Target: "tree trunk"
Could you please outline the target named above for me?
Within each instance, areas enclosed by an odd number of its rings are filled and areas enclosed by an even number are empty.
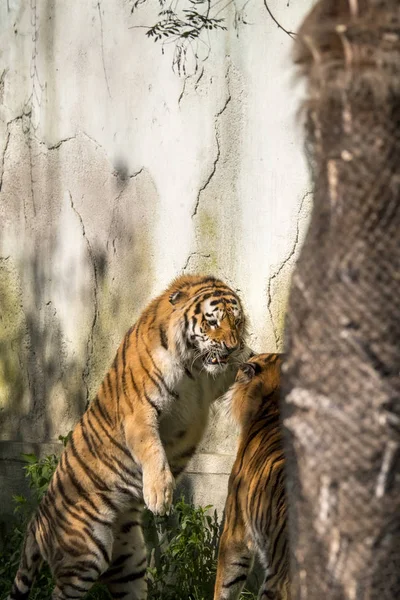
[[[400,134],[400,0],[324,0],[318,3],[304,22],[296,43],[296,59],[307,78],[306,134],[315,188],[313,215],[307,237],[293,277],[286,332],[287,360],[284,369],[283,421],[286,441],[290,529],[292,554],[293,597],[297,600],[383,600],[400,598]]]

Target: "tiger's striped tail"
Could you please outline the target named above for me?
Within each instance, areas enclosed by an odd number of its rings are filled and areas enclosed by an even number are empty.
[[[27,600],[36,574],[42,563],[42,558],[39,546],[35,537],[34,528],[32,521],[31,524],[27,532],[23,548],[19,567],[9,596],[7,600]]]

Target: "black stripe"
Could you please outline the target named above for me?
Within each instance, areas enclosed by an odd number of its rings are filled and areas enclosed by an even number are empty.
[[[97,455],[95,447],[94,447],[91,438],[90,440],[90,435],[87,431],[86,429],[86,425],[83,419],[82,419],[80,423],[82,433],[84,441],[85,441],[88,448],[93,457],[97,458]]]
[[[80,586],[77,584],[70,581],[67,581],[65,585],[74,590],[78,592],[86,593],[88,591],[89,587],[84,587]],[[68,596],[69,599],[71,597],[69,593]],[[84,581],[80,578],[82,582]],[[81,598],[81,596],[78,597]]]
[[[78,569],[79,565],[78,563],[78,566],[73,569],[75,570],[72,570],[58,571],[57,576],[57,580],[65,579],[63,578],[68,579],[72,577],[78,577],[82,582],[93,583],[99,578],[97,577],[91,577],[87,575],[80,574]]]
[[[119,369],[119,354],[121,350],[121,348],[119,348],[116,355],[112,368],[114,373],[115,381],[116,392],[117,406],[117,418],[119,424],[120,416],[120,400],[119,379],[118,373]]]
[[[162,372],[156,364],[154,360],[150,350],[147,345],[144,339],[142,339],[144,345],[153,366],[155,376],[156,376],[161,383],[167,393],[168,394],[178,399],[178,395],[172,390],[168,387],[163,376]],[[157,385],[149,373],[148,374],[149,376],[156,385]],[[157,386],[161,395],[162,391],[159,386]]]
[[[247,578],[245,574],[244,574],[237,576],[237,577],[228,583],[224,584],[226,583],[223,584],[223,588],[227,589],[238,583],[243,582],[247,579],[245,578]]]
[[[87,554],[87,550],[84,552],[80,552],[76,544],[77,543],[73,544],[74,540],[67,540],[72,542],[72,546],[65,541],[65,536],[60,537],[59,533],[59,526],[62,530],[62,526],[58,522],[58,527],[54,527],[53,523],[54,521],[53,515],[50,513],[44,505],[44,503],[42,503],[39,508],[43,512],[45,516],[47,521],[53,525],[51,526],[52,532],[52,536],[56,538],[57,544],[65,553],[75,558],[81,557],[83,554]]]
[[[158,309],[160,304],[162,300],[162,297],[160,297],[153,301],[153,302],[151,306],[152,312],[152,316],[151,320],[148,324],[148,328],[150,329],[153,325],[157,317],[158,313]]]
[[[105,406],[102,406],[102,404],[99,399],[97,395],[94,401],[94,407],[97,408],[105,422],[109,425],[110,428],[113,428],[114,424]]]
[[[177,461],[188,458],[192,457],[196,450],[196,446],[193,446],[186,450],[176,457],[173,458],[174,462]]]
[[[159,331],[161,344],[164,349],[168,350],[168,339],[166,331],[163,325],[161,324],[159,327]]]
[[[135,581],[145,576],[146,572],[146,568],[136,573],[131,573],[123,576],[117,579],[113,579],[112,582],[114,584],[120,584]]]
[[[209,304],[211,306],[216,306],[220,304],[221,303],[221,299],[216,299],[218,300],[211,300]],[[219,293],[216,293],[212,295],[215,296],[222,296],[222,293],[218,294]]]
[[[145,389],[144,391],[144,396],[148,402],[156,412],[158,416],[162,413],[161,412],[157,405],[156,405],[148,395]]]
[[[55,475],[57,490],[61,496],[62,500],[62,504],[66,511],[70,513],[73,517],[87,525],[91,526],[93,521],[97,522],[104,526],[108,526],[112,523],[101,518],[96,514],[92,514],[81,502],[79,506],[80,511],[84,513],[91,520],[87,520],[81,515],[77,511],[74,506],[75,502],[71,500],[71,499],[67,494],[59,476],[56,470]]]
[[[171,466],[171,471],[174,477],[176,478],[184,471],[186,464],[185,466],[175,467]]]
[[[111,510],[116,514],[118,512],[118,508],[110,499],[105,493],[100,493],[99,496],[102,502]]]
[[[104,433],[111,442],[122,452],[128,457],[132,460],[132,457],[128,450],[117,441],[111,435],[106,429],[101,422],[97,416],[95,412],[91,413],[101,428]]]
[[[243,562],[243,560],[241,561],[235,561],[231,562],[231,565],[236,566],[243,568],[248,569],[250,565],[249,562]]]
[[[147,560],[146,555],[136,566],[136,567],[140,567],[147,563]]]
[[[109,564],[111,558],[108,554],[107,549],[105,545],[98,537],[94,535],[92,530],[91,530],[87,527],[83,528],[87,535],[96,546],[102,555],[107,564]]]
[[[107,382],[109,395],[113,404],[115,403],[114,400],[113,387],[112,389],[111,380],[110,371],[109,371],[106,376],[106,380]]]
[[[184,314],[184,325],[185,335],[187,332],[189,324],[188,319],[186,312]]]
[[[137,521],[130,521],[123,524],[120,529],[121,533],[125,534],[129,533],[132,528],[140,525],[141,524]]]
[[[73,455],[76,461],[78,462],[82,469],[89,478],[100,491],[110,491],[110,489],[106,483],[82,460],[76,447],[74,440],[72,435],[70,441],[70,447]]]
[[[76,530],[65,515],[63,515],[53,501],[52,505],[51,510],[54,514],[53,516],[43,505],[42,509],[47,518],[51,520],[52,523],[56,522],[57,528],[59,528],[73,538],[71,541],[74,542],[74,550],[79,551],[76,547],[79,538],[80,540],[81,538],[82,544],[86,545],[86,539],[82,532]],[[51,500],[51,497],[48,498]],[[54,515],[56,518],[55,520]]]
[[[12,590],[10,596],[10,600],[24,600],[28,599],[30,593],[30,589],[29,588],[26,592],[22,592],[22,591],[18,589],[16,582],[14,582],[12,588]]]
[[[125,337],[122,349],[122,360],[123,370],[125,370],[126,364],[126,351],[129,344],[129,339],[130,335],[129,332],[128,332]]]
[[[141,396],[138,387],[135,381],[133,376],[133,372],[131,368],[132,367],[129,367],[131,380],[134,390],[140,400]]]
[[[190,371],[185,367],[185,373],[190,379],[194,380],[194,377]]]
[[[94,570],[98,574],[100,573],[101,569],[99,565],[96,561],[92,560],[87,560],[83,559],[74,563],[74,567],[73,571],[68,571],[70,570],[60,572],[60,576],[64,576],[62,575],[68,576],[70,575],[75,576],[79,574],[80,579],[85,580],[83,575],[80,573],[86,573],[90,570]],[[89,577],[87,577],[87,581],[90,581]]]
[[[145,366],[140,355],[139,356],[139,360],[142,367],[148,377],[156,387],[161,395],[163,394],[163,391],[160,385],[154,378],[150,373],[148,369]]]
[[[123,365],[122,376],[122,386],[123,392],[126,397],[128,397],[127,389],[126,376],[126,352],[129,340],[129,336],[128,333],[125,337],[122,352],[122,361]]]
[[[94,414],[93,411],[89,411],[85,414],[87,423],[90,427],[91,433],[95,434],[94,435],[101,447],[104,445],[104,441],[101,437],[97,430],[96,426],[92,422],[90,417]]]
[[[133,471],[123,463],[117,458],[114,455],[113,459],[121,470],[122,470],[122,474],[118,471],[119,476],[123,478],[125,474],[129,475],[131,477],[135,480],[137,479],[138,475],[137,471]],[[130,485],[134,485],[131,481],[126,480],[124,481]],[[131,456],[131,460],[133,463],[133,459]]]
[[[74,473],[68,458],[67,453],[62,453],[66,464],[67,471],[64,471],[66,475],[70,480],[72,484],[78,492],[81,497],[85,498],[86,502],[98,513],[98,508],[95,503],[91,500],[87,491],[83,487],[77,480],[74,475]],[[63,473],[63,469],[61,465],[61,470]]]
[[[118,557],[112,564],[112,568],[119,566],[124,563],[127,559],[132,557],[134,555],[131,553],[126,553],[128,554],[123,554]]]
[[[125,568],[125,563],[119,565],[114,567],[114,566],[107,571],[104,577],[106,581],[108,581],[112,579],[112,578],[116,576],[121,575]]]

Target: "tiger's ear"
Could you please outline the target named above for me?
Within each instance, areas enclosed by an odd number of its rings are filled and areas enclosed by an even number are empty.
[[[247,363],[243,363],[240,367],[240,371],[245,375],[248,380],[250,380],[255,376],[256,372],[256,364],[254,363],[249,362]]]
[[[179,300],[182,296],[182,292],[181,291],[177,291],[170,294],[169,298],[169,302],[173,305],[175,305]]]

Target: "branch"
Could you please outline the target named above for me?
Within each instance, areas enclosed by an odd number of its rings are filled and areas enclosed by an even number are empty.
[[[278,27],[280,29],[286,33],[287,35],[293,39],[296,37],[296,33],[288,30],[283,27],[274,16],[271,11],[267,3],[267,0],[264,0],[264,4],[267,11],[269,15]]]

